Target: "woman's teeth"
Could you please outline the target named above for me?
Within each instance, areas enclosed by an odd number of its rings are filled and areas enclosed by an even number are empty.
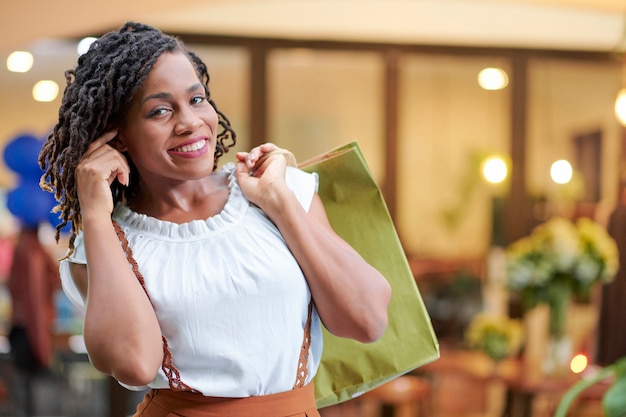
[[[191,152],[196,151],[200,149],[205,145],[206,141],[207,140],[201,140],[190,144],[175,148],[173,150],[177,152]]]

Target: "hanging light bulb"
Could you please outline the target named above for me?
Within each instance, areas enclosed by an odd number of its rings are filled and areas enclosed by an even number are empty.
[[[615,114],[617,118],[622,125],[626,126],[626,88],[622,88],[619,92],[616,99],[615,104]]]

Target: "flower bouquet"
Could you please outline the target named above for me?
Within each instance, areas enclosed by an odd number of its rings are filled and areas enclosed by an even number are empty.
[[[550,307],[550,336],[559,337],[564,333],[567,306],[572,298],[581,301],[588,301],[594,284],[612,281],[618,269],[618,252],[616,244],[603,227],[589,218],[580,218],[575,223],[560,217],[555,217],[536,227],[529,236],[522,238],[510,245],[507,251],[506,276],[509,290],[520,293],[525,310],[544,303]]]

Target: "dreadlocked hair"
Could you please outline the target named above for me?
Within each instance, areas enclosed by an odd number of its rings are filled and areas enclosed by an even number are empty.
[[[61,230],[71,222],[68,257],[73,253],[76,235],[82,228],[82,220],[75,179],[75,170],[90,144],[103,134],[124,121],[124,114],[130,105],[132,99],[145,80],[159,57],[166,52],[182,52],[188,57],[205,88],[207,99],[217,112],[220,130],[217,136],[214,157],[214,171],[220,158],[236,143],[236,135],[228,119],[216,106],[210,96],[208,71],[204,62],[178,39],[150,26],[129,21],[116,32],[107,33],[94,42],[86,53],[80,56],[76,68],[65,71],[66,85],[57,122],[40,152],[38,162],[44,173],[39,181],[42,189],[53,193],[57,203],[53,211],[59,213],[60,224],[56,228],[55,239],[59,241]],[[137,194],[139,185],[138,172],[131,160],[127,157],[131,169],[129,185],[125,187],[115,180],[111,186],[113,203],[128,202]]]

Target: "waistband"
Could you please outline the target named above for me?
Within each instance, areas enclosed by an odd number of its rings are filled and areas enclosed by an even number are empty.
[[[289,391],[274,394],[241,398],[208,397],[197,393],[187,392],[177,392],[166,389],[153,389],[139,406],[137,416],[152,416],[152,412],[147,412],[151,407],[156,407],[174,414],[163,414],[167,415],[179,415],[187,417],[284,417],[313,412],[307,415],[317,415],[314,391],[314,386],[312,382],[303,387],[295,388]]]

